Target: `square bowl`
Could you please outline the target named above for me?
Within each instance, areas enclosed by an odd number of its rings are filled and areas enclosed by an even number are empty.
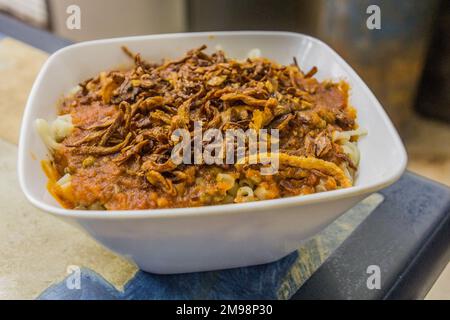
[[[24,114],[19,145],[18,170],[20,185],[28,200],[35,206],[82,228],[101,244],[133,261],[143,270],[158,273],[178,273],[230,268],[266,263],[279,259],[297,249],[301,243],[328,225],[345,211],[370,194],[396,181],[405,170],[407,159],[405,149],[394,127],[380,104],[362,80],[340,56],[321,41],[306,35],[284,32],[243,32],[214,32],[156,35],[100,40],[76,44],[62,49],[52,55],[42,68],[31,91]],[[303,71],[317,65],[319,72],[315,75],[319,79],[346,80],[351,86],[350,104],[357,109],[359,126],[368,130],[368,135],[357,142],[361,155],[358,177],[353,187],[309,195],[247,203],[189,208],[111,211],[88,211],[63,209],[48,193],[46,187],[47,180],[39,161],[48,158],[48,152],[34,129],[34,120],[38,118],[53,120],[56,116],[56,105],[59,99],[78,83],[103,71],[130,64],[129,58],[122,53],[120,46],[125,45],[149,61],[180,57],[186,50],[206,44],[211,51],[219,45],[229,57],[243,59],[251,49],[259,48],[263,56],[282,64],[290,64],[295,56]]]

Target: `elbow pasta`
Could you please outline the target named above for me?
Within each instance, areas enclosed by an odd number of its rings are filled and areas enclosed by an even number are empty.
[[[253,189],[248,186],[243,186],[238,189],[237,194],[235,198],[235,202],[239,203],[242,202],[255,201]]]
[[[219,173],[216,178],[216,179],[218,183],[223,185],[225,190],[229,190],[232,189],[235,183],[235,178],[231,175],[229,174]]]
[[[258,186],[255,190],[254,193],[258,199],[259,200],[264,200],[269,199],[269,193],[267,189],[262,186]]]

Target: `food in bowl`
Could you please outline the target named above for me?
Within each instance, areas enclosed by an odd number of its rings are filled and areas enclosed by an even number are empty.
[[[37,77],[29,96],[22,123],[18,154],[18,176],[21,187],[28,200],[38,208],[82,229],[100,244],[134,262],[143,271],[158,273],[184,273],[240,267],[266,263],[277,260],[298,249],[301,244],[327,226],[344,212],[369,195],[395,182],[405,169],[407,161],[405,149],[394,127],[378,101],[354,70],[326,44],[312,37],[295,33],[242,31],[238,32],[191,33],[156,35],[100,40],[84,43],[78,43],[58,51],[47,60]],[[345,79],[351,89],[350,103],[358,109],[357,122],[370,133],[356,144],[361,153],[357,177],[352,187],[307,195],[224,205],[162,209],[128,210],[83,210],[67,209],[58,204],[52,196],[48,194],[46,186],[48,179],[43,173],[39,159],[48,159],[49,151],[36,133],[34,123],[39,117],[50,122],[56,118],[55,106],[62,93],[69,93],[74,85],[99,73],[117,66],[129,65],[130,61],[119,49],[122,44],[152,61],[159,61],[164,57],[175,58],[192,48],[197,48],[206,43],[210,49],[220,45],[232,57],[243,59],[252,48],[259,48],[261,53],[274,61],[287,65],[292,63],[292,57],[297,57],[299,64],[309,71],[314,65],[320,68],[314,77],[321,79]],[[77,122],[74,116],[68,124]],[[63,139],[56,142],[65,144]]]
[[[294,58],[292,65],[285,66],[257,56],[257,50],[252,50],[252,56],[243,62],[229,58],[220,50],[210,54],[205,53],[206,45],[187,52],[182,58],[151,64],[124,47],[124,52],[134,60],[134,66],[129,69],[104,72],[83,82],[58,105],[58,118],[50,124],[41,118],[36,120],[37,130],[51,152],[52,159],[43,161],[43,167],[49,179],[48,190],[64,208],[120,210],[189,207],[254,201],[302,195],[351,187],[356,177],[359,163],[358,137],[365,133],[357,126],[355,109],[348,102],[349,85],[345,82],[319,81],[314,78],[317,68],[303,73]],[[246,144],[240,145],[238,140],[204,138],[205,133],[213,129],[222,132],[255,132],[255,141],[250,133]],[[196,150],[200,147],[201,156],[207,142],[213,140],[214,162],[196,158]],[[263,158],[276,159],[277,167],[270,175],[263,172],[274,163],[264,162]],[[182,157],[174,158],[174,150],[182,151]],[[251,153],[256,142],[258,153]],[[182,130],[188,135],[175,135]],[[233,151],[231,158],[227,158],[229,150]],[[199,132],[203,139],[195,140]],[[176,148],[183,144],[183,149]]]

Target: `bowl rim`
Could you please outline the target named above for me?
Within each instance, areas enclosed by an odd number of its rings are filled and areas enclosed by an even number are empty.
[[[172,218],[192,216],[212,216],[225,214],[229,215],[252,211],[271,210],[326,202],[360,196],[374,192],[390,185],[400,178],[406,168],[407,162],[407,154],[404,146],[397,132],[385,111],[373,93],[359,76],[347,62],[327,44],[320,40],[311,36],[299,33],[279,31],[208,31],[206,32],[194,32],[148,35],[102,39],[76,43],[60,49],[51,55],[44,64],[34,82],[28,98],[22,119],[18,150],[18,170],[19,184],[27,199],[35,206],[40,209],[58,216],[87,219],[108,220],[113,219]],[[130,41],[141,41],[149,39],[174,39],[195,36],[246,36],[250,35],[261,36],[288,36],[302,38],[320,45],[332,55],[340,66],[354,79],[369,98],[371,104],[375,105],[376,109],[389,131],[390,136],[394,139],[393,143],[400,148],[399,153],[401,155],[397,162],[396,170],[388,176],[375,183],[371,183],[361,186],[353,186],[348,188],[306,195],[236,204],[226,204],[196,207],[191,207],[156,209],[124,210],[87,210],[67,209],[50,205],[34,197],[27,187],[26,178],[24,174],[24,169],[27,162],[24,147],[26,140],[26,131],[30,130],[26,124],[30,122],[31,112],[34,100],[38,90],[38,85],[55,59],[67,51],[89,46]]]

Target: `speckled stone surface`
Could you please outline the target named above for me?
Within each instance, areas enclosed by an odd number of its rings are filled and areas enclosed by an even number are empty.
[[[48,55],[40,50],[29,47],[19,42],[9,38],[5,38],[0,41],[0,78],[1,76],[0,86],[0,113],[3,117],[0,117],[0,137],[12,143],[17,143],[19,134],[19,129],[23,110],[25,106],[28,94],[31,88],[35,78],[42,65],[46,60]]]

